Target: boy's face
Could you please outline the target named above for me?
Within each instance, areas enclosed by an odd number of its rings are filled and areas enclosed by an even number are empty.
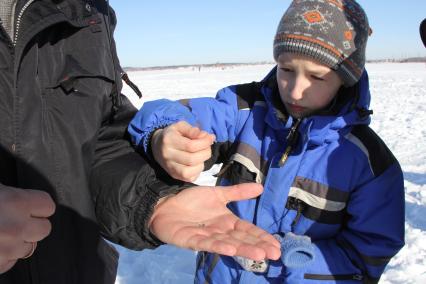
[[[283,53],[278,57],[277,80],[278,86],[281,99],[284,104],[286,109],[290,115],[296,118],[301,118],[306,117],[324,108],[333,100],[343,83],[338,74],[328,67],[313,60],[308,57],[291,53]]]

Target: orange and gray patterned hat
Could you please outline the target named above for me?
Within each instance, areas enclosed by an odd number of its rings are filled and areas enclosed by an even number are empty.
[[[278,26],[273,45],[273,52],[275,60],[278,60],[279,55],[284,52],[296,53],[307,56],[327,66],[336,71],[346,86],[352,86],[356,84],[360,78],[364,69],[365,63],[366,43],[371,31],[366,14],[361,6],[355,0],[294,0],[283,16]]]

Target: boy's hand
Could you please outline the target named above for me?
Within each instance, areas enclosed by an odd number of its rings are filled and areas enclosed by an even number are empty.
[[[152,136],[151,145],[153,157],[168,174],[174,178],[188,182],[192,182],[197,179],[200,174],[204,169],[204,162],[211,157],[211,146],[215,140],[215,136],[190,125],[186,122],[182,121],[162,129],[156,130]]]

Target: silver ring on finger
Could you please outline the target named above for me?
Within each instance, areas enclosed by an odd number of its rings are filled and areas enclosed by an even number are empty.
[[[31,242],[31,249],[29,253],[25,256],[20,259],[27,259],[31,257],[34,253],[37,246],[37,242]]]

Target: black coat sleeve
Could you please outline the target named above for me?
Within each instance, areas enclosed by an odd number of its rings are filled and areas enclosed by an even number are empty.
[[[122,70],[117,56],[115,43],[111,35],[116,23],[115,12],[110,8],[110,27],[111,34],[109,46],[115,67],[115,83],[110,97],[105,100],[103,112],[104,116],[103,122],[98,133],[94,159],[91,170],[90,179],[90,186],[94,204],[96,216],[102,235],[113,242],[129,248],[138,250],[157,246],[163,244],[150,233],[147,224],[153,212],[154,207],[160,198],[177,192],[193,185],[172,179],[157,165],[149,163],[145,157],[132,146],[127,131],[127,127],[137,110],[126,97],[120,94],[122,85],[121,78]]]
[[[137,111],[123,95],[121,98],[122,104],[111,118],[107,119],[101,128],[98,136],[98,140],[95,152],[95,159],[91,174],[91,187],[97,219],[103,235],[109,240],[129,248],[138,250],[157,246],[161,244],[149,231],[147,224],[152,215],[154,206],[160,198],[177,192],[192,185],[172,179],[154,164],[150,164],[144,157],[142,153],[137,152],[131,144],[126,130],[129,122]]]

